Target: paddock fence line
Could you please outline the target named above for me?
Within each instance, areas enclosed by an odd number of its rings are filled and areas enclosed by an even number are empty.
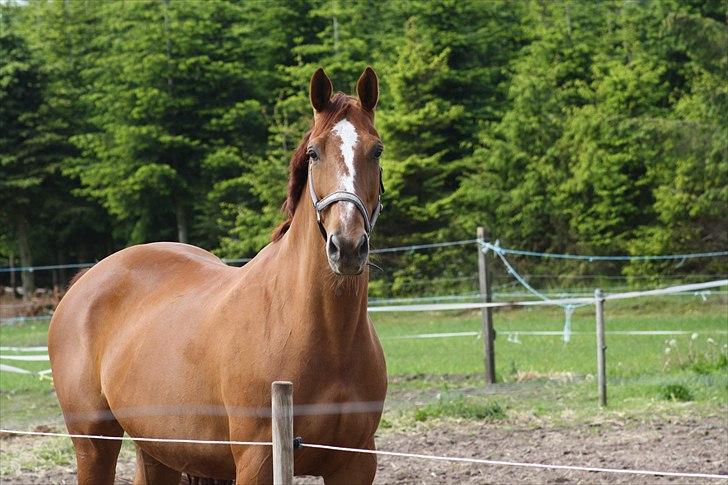
[[[213,445],[222,445],[261,446],[272,446],[272,442],[241,441],[229,440],[210,440],[188,439],[162,438],[151,438],[141,437],[119,436],[93,435],[64,433],[29,431],[24,431],[4,429],[0,429],[0,433],[19,435],[41,436],[86,439],[91,439],[113,441],[134,441],[143,442],[166,443],[198,444]]]
[[[728,251],[722,251],[660,255],[588,255],[561,253],[538,252],[519,249],[501,247],[498,243],[494,244],[484,241],[483,242],[477,241],[484,247],[499,253],[545,258],[562,259],[569,259],[587,261],[638,261],[661,260],[676,260],[715,257],[723,257],[728,256]]]
[[[369,313],[397,312],[408,312],[459,311],[476,309],[521,306],[562,306],[569,305],[573,308],[597,303],[598,297],[581,297],[577,298],[537,300],[528,300],[513,302],[481,302],[459,303],[444,303],[401,305],[389,305],[371,306],[367,309]],[[650,290],[609,294],[605,293],[601,298],[605,301],[635,298],[647,296],[662,296],[704,290],[717,287],[728,286],[728,279],[699,283],[674,286]],[[48,361],[48,354],[36,355],[10,355],[6,352],[47,352],[47,347],[0,347],[0,360],[23,362]],[[0,363],[0,372],[5,372],[34,375],[44,377],[51,374],[51,370],[47,369],[37,372],[31,371],[18,367]],[[441,334],[448,337],[459,336],[477,336],[478,332],[462,332]],[[405,336],[409,338],[434,338],[440,336],[435,334],[425,334],[421,335]],[[522,332],[523,336],[528,333]]]
[[[544,299],[531,301],[509,302],[495,302],[489,301],[490,293],[487,288],[483,293],[484,302],[464,303],[448,303],[409,305],[379,306],[369,308],[369,312],[405,312],[486,309],[502,307],[523,306],[551,306],[556,305],[565,309],[566,315],[566,324],[563,332],[564,340],[569,341],[566,337],[568,330],[570,336],[570,317],[576,307],[594,304],[596,308],[596,327],[597,345],[596,352],[599,399],[600,406],[607,406],[607,389],[605,329],[604,308],[605,301],[651,296],[669,295],[689,291],[696,291],[719,287],[728,285],[728,279],[701,283],[688,284],[650,290],[607,294],[598,289],[594,291],[594,298]],[[488,328],[484,321],[482,334],[484,345],[486,386],[495,384],[495,350],[494,339],[489,337]],[[487,270],[481,265],[481,272],[487,275]],[[511,269],[506,260],[502,260]],[[492,319],[487,323],[492,326]]]
[[[36,372],[14,366],[9,365],[5,364],[0,364],[0,372],[6,372],[20,374],[35,375],[40,377],[44,377],[52,373],[52,369],[46,369],[42,371]]]
[[[367,308],[370,313],[385,312],[446,311],[470,310],[475,309],[521,306],[559,306],[569,304],[594,304],[597,299],[593,297],[579,297],[577,298],[569,298],[557,299],[496,302],[441,303],[406,305],[380,305]],[[616,300],[649,296],[661,296],[720,287],[728,285],[728,279],[724,279],[700,283],[680,285],[650,290],[620,293],[605,293],[605,300]]]
[[[369,251],[373,254],[381,254],[447,247],[472,245],[476,244],[503,254],[508,254],[537,257],[551,259],[569,259],[585,261],[628,261],[675,260],[718,257],[728,257],[728,251],[721,251],[658,255],[591,255],[560,253],[539,252],[520,249],[503,247],[499,245],[477,239],[466,239],[462,240],[416,244],[383,248],[374,248]],[[0,273],[65,269],[81,269],[91,267],[99,262],[74,263],[49,265],[0,267]],[[232,264],[249,262],[252,258],[222,258],[223,262]]]
[[[540,252],[504,247],[496,239],[494,244],[479,236],[475,239],[469,239],[417,244],[371,249],[372,255],[403,254],[405,258],[416,252],[453,247],[475,246],[486,252],[491,250],[502,259],[510,276],[529,293],[540,299],[555,299],[544,291],[539,291],[517,272],[512,264],[505,260],[505,255],[534,256],[542,258],[570,259],[582,261],[593,261],[670,260],[678,261],[677,268],[687,259],[728,256],[728,251],[658,255],[596,255]],[[34,273],[43,273],[41,287],[54,287],[53,291],[41,290],[33,297],[22,302],[0,303],[0,324],[11,324],[39,320],[51,313],[63,292],[61,289],[71,276],[65,270],[77,270],[95,265],[99,261],[62,264],[0,267],[0,275],[10,275],[10,286],[16,286],[14,275],[21,272]],[[372,277],[374,293],[384,298],[386,287],[394,293],[389,296],[407,295],[414,300],[425,289],[435,289],[445,294],[430,298],[439,301],[447,299],[468,301],[471,297],[487,301],[477,287],[482,279],[479,275],[480,271],[464,277],[463,272],[468,273],[470,264],[458,259],[454,268],[459,278],[406,277],[398,272],[396,262],[391,272],[384,271],[381,279],[376,273]],[[700,275],[691,273],[663,275],[629,275],[629,279],[638,278],[690,278],[686,281],[694,281],[698,278],[725,277],[725,274],[711,275]],[[564,304],[564,339],[568,342],[571,316],[580,304]],[[624,279],[628,276],[569,274],[567,278],[588,278]],[[230,264],[246,263],[253,258],[223,258],[224,262]],[[530,274],[528,279],[559,278],[564,275]],[[559,297],[576,297],[579,295],[567,294]],[[501,295],[499,290],[497,298],[502,299],[507,295]],[[380,304],[385,302],[378,302],[373,298],[372,304]],[[469,295],[455,294],[469,291]],[[449,290],[441,291],[446,286]],[[486,259],[485,266],[489,264]]]
[[[371,254],[377,254],[412,251],[416,250],[437,248],[475,244],[478,240],[472,239],[467,240],[449,241],[434,243],[427,243],[385,248],[371,249]],[[76,269],[82,269],[92,267],[100,261],[95,262],[75,263],[48,265],[26,266],[20,266],[0,267],[0,273],[22,272],[26,271],[31,272],[45,270]],[[253,258],[222,258],[223,262],[230,264],[247,263]]]
[[[493,460],[474,458],[445,456],[414,453],[410,453],[342,447],[330,445],[311,444],[294,440],[293,446],[302,448],[323,449],[334,451],[361,453],[396,457],[455,462],[501,466],[534,468],[573,471],[580,471],[640,475],[662,476],[692,478],[720,479],[728,480],[728,475],[688,472],[679,472],[608,468],[572,465],[549,464]],[[267,446],[273,446],[273,442],[261,442],[213,440],[144,438],[125,436],[121,437],[98,435],[86,435],[62,433],[41,432],[0,429],[0,433],[19,435],[41,436],[121,441],[196,444],[214,445]]]
[[[728,475],[701,473],[609,468],[587,466],[503,461],[477,458],[459,457],[342,447],[332,445],[305,443],[302,438],[294,438],[293,420],[294,412],[292,393],[292,382],[278,381],[272,383],[271,404],[271,420],[272,442],[221,440],[176,439],[74,434],[0,429],[0,433],[20,435],[62,437],[66,438],[148,442],[156,442],[237,446],[271,446],[273,453],[273,468],[274,484],[292,485],[295,458],[294,449],[300,448],[320,449],[353,453],[362,453],[393,457],[499,466],[622,474],[678,477],[683,478],[728,479]]]
[[[699,478],[728,479],[728,475],[682,472],[667,472],[648,470],[620,469],[584,466],[549,464],[517,462],[473,458],[441,456],[435,455],[372,450],[313,444],[300,443],[300,447],[307,448],[327,449],[328,450],[371,454],[443,461],[461,462],[492,465],[497,466],[508,466],[547,469],[578,471],[596,472],[622,474]]]
[[[75,263],[52,265],[26,266],[22,266],[0,267],[0,273],[25,272],[30,272],[46,270],[75,269],[83,269],[92,267],[100,261],[95,262]],[[248,263],[252,258],[224,258],[222,261],[229,264],[242,263]]]

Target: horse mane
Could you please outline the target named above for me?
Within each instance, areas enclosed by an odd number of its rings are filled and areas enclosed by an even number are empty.
[[[290,227],[301,194],[307,183],[308,169],[308,162],[307,151],[309,140],[314,129],[317,128],[322,131],[332,127],[337,121],[346,116],[354,98],[338,91],[331,99],[326,109],[318,113],[319,119],[318,126],[313,126],[304,136],[298,147],[293,153],[289,167],[289,177],[287,193],[287,197],[281,209],[286,218],[272,233],[271,238],[272,242],[280,240]]]

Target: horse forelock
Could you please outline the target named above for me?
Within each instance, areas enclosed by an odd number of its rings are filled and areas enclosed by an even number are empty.
[[[330,129],[339,121],[346,116],[351,108],[357,106],[356,99],[341,92],[337,92],[332,98],[326,109],[318,113],[313,126],[305,135],[293,154],[289,167],[289,179],[286,199],[282,207],[286,220],[273,231],[271,241],[278,241],[289,229],[301,195],[306,185],[308,173],[308,162],[307,149],[312,134],[318,134]]]

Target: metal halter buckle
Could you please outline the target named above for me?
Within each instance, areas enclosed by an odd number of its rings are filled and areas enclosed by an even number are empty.
[[[352,192],[344,191],[336,191],[329,194],[320,200],[317,196],[313,186],[313,177],[311,164],[309,162],[308,173],[308,184],[309,192],[317,217],[317,223],[324,239],[327,239],[326,231],[321,220],[321,214],[326,208],[335,203],[343,201],[352,203],[362,215],[365,227],[365,231],[368,236],[373,228],[382,209],[381,198],[381,194],[383,191],[382,172],[380,166],[380,193],[377,201],[377,205],[370,219],[367,209],[365,204],[359,196]]]

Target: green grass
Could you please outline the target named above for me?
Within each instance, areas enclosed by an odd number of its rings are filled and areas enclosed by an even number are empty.
[[[474,399],[468,399],[463,396],[459,396],[454,398],[439,398],[436,402],[417,407],[414,412],[414,417],[415,421],[423,421],[433,418],[449,417],[484,420],[501,419],[506,417],[504,409],[497,402],[485,401]]]
[[[36,375],[31,375],[0,372],[0,425],[5,426],[26,426],[36,424],[61,423],[60,409],[53,391],[52,380],[48,377],[40,377]],[[0,327],[0,346],[44,346],[47,342],[48,322],[35,322],[26,325],[8,326]],[[36,372],[50,368],[48,362],[33,362],[2,360],[4,364]],[[20,355],[25,353],[11,352],[3,352],[3,354]]]
[[[506,416],[532,416],[555,420],[591,419],[601,411],[646,416],[656,413],[689,412],[697,415],[724,412],[728,406],[728,309],[726,300],[712,295],[706,303],[690,296],[645,300],[611,301],[606,304],[607,362],[609,409],[603,411],[597,406],[595,376],[596,366],[593,306],[579,308],[573,317],[571,342],[565,344],[560,336],[515,335],[519,331],[560,331],[563,327],[563,310],[544,307],[533,307],[494,312],[494,322],[498,336],[495,342],[498,384],[485,393],[483,377],[483,341],[475,336],[408,340],[402,337],[415,334],[478,331],[481,324],[479,312],[403,313],[371,314],[385,351],[390,381],[389,404],[384,427],[396,425],[402,412],[410,423],[418,416],[428,419],[451,416],[479,418],[495,401]],[[0,421],[3,426],[31,426],[35,424],[62,424],[61,415],[49,380],[31,376],[0,372]],[[0,346],[46,345],[47,323],[0,328]],[[690,332],[684,335],[618,335],[610,332],[627,330],[669,330]],[[37,371],[48,367],[47,363],[3,361],[8,364]]]
[[[694,300],[678,301],[670,300],[639,305],[632,302],[608,302],[606,308],[606,327],[608,332],[632,330],[663,330],[686,331],[699,334],[696,341],[691,340],[691,334],[678,336],[607,334],[607,372],[612,379],[662,373],[666,364],[666,341],[675,340],[678,352],[686,352],[691,342],[707,352],[712,348],[716,359],[725,354],[725,346],[728,342],[728,324],[725,301],[714,300],[704,303]],[[563,329],[564,315],[560,309],[533,307],[493,313],[496,332],[496,372],[500,380],[514,380],[518,374],[533,373],[547,375],[570,373],[582,376],[594,374],[596,365],[593,306],[579,308],[573,316],[571,341],[566,345],[560,336],[538,336],[518,335],[518,344],[508,340],[508,334],[515,336],[517,331],[559,331]],[[422,339],[398,339],[404,335],[474,331],[481,330],[480,313],[457,314],[450,312],[437,313],[371,314],[385,350],[390,375],[443,374],[473,374],[483,372],[483,341],[476,337],[461,337]]]
[[[0,440],[0,451],[2,458],[0,462],[0,483],[2,483],[1,477],[8,476],[16,479],[28,473],[36,472],[40,470],[50,470],[67,469],[71,471],[75,469],[75,453],[72,442],[66,439],[58,438],[36,438],[32,440],[15,441],[10,445]],[[136,454],[134,446],[131,442],[125,441],[122,445],[119,459],[127,461],[133,458]]]
[[[8,326],[0,326],[0,346],[45,346],[47,342],[48,326],[49,321],[42,321],[38,320],[28,324]]]
[[[597,400],[594,307],[578,308],[572,319],[573,334],[569,343],[564,343],[561,336],[515,336],[517,331],[561,331],[564,323],[564,312],[555,308],[531,307],[494,313],[494,325],[498,334],[495,345],[497,384],[491,389],[505,413],[510,417],[527,416],[559,422],[592,420],[597,416],[611,413],[641,417],[687,413],[698,415],[724,413],[728,404],[728,307],[725,299],[711,298],[707,303],[688,297],[606,302],[608,409],[600,409]],[[407,397],[413,393],[428,394],[467,392],[478,405],[487,405],[493,396],[483,396],[486,387],[483,378],[483,340],[473,336],[427,339],[403,339],[399,337],[415,334],[480,331],[481,319],[479,312],[421,314],[373,314],[372,317],[385,350],[390,378],[390,399],[397,400],[398,395]],[[398,409],[398,416],[387,416],[388,423],[396,428],[398,422],[410,423],[417,418],[417,410]],[[610,332],[634,330],[687,331],[685,335],[619,335]],[[669,397],[671,388],[676,397]]]

